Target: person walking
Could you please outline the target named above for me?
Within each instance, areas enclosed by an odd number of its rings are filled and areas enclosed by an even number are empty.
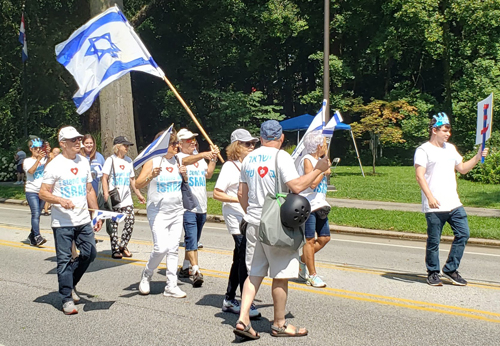
[[[248,222],[246,229],[247,246],[246,261],[250,263],[250,271],[244,285],[239,318],[233,331],[238,336],[248,339],[259,339],[259,335],[252,327],[250,323],[250,308],[264,277],[269,274],[272,279],[272,292],[274,311],[274,320],[271,326],[271,335],[276,337],[287,336],[304,336],[308,334],[307,329],[295,327],[285,321],[285,310],[288,293],[288,279],[298,277],[299,257],[298,250],[274,247],[261,243],[258,236],[261,217],[265,196],[269,193],[275,194],[275,177],[279,174],[281,180],[294,193],[299,193],[309,187],[315,179],[328,169],[329,165],[326,158],[319,159],[314,169],[306,175],[299,176],[295,167],[293,160],[289,154],[279,150],[284,140],[281,124],[274,120],[268,120],[261,125],[260,134],[261,147],[248,154],[242,163],[238,196],[242,208],[246,213],[244,220]],[[278,157],[278,167],[275,167],[276,154]]]
[[[83,145],[81,149],[80,154],[88,159],[90,164],[92,176],[93,177],[92,186],[97,197],[99,194],[99,183],[102,176],[102,172],[105,160],[102,154],[97,151],[97,147],[95,139],[91,134],[84,134],[82,142]]]
[[[327,178],[330,174],[330,167],[329,169],[316,178],[310,186],[300,194],[309,200],[311,207],[311,213],[305,224],[305,234],[306,242],[304,245],[299,267],[299,276],[306,281],[307,285],[314,287],[325,287],[326,283],[317,274],[315,264],[315,254],[323,248],[330,240],[330,232],[328,218],[328,214],[331,208],[326,200],[327,186]],[[325,156],[328,148],[326,140],[321,131],[313,131],[304,136],[304,143],[306,155],[302,157],[298,165],[298,171],[299,175],[304,175],[314,170],[314,168],[319,159]]]
[[[150,282],[155,270],[166,255],[166,273],[167,281],[164,291],[164,296],[178,298],[186,298],[186,293],[179,288],[177,278],[178,255],[179,241],[181,237],[184,208],[183,207],[181,187],[182,179],[187,180],[187,174],[186,167],[178,164],[174,156],[178,150],[178,140],[174,129],[170,135],[168,151],[165,156],[153,158],[145,163],[136,181],[136,187],[140,189],[148,185],[147,215],[152,234],[154,246],[145,268],[142,273],[138,291],[143,295],[150,294]],[[164,133],[160,132],[155,139]]]
[[[442,270],[443,275],[455,285],[463,286],[467,285],[467,281],[461,277],[458,270],[470,233],[467,216],[457,193],[456,171],[464,175],[468,172],[488,154],[488,147],[481,151],[481,145],[476,155],[471,159],[465,162],[453,144],[448,143],[451,133],[451,126],[448,116],[444,113],[440,113],[431,119],[429,127],[429,141],[423,144],[416,149],[414,160],[416,179],[421,189],[422,201],[422,211],[425,215],[427,223],[427,231],[426,254],[425,260],[428,274],[427,283],[432,286],[443,286],[440,274],[439,247],[443,227],[447,221],[455,236],[446,262]]]
[[[124,227],[122,232],[120,242],[118,239],[118,222],[111,220],[111,226],[112,232],[110,235],[111,249],[113,258],[118,259],[125,257],[133,257],[127,247],[132,235],[135,218],[133,202],[131,194],[131,187],[135,192],[140,202],[145,203],[145,199],[135,185],[135,175],[133,165],[130,161],[125,159],[130,146],[135,145],[123,136],[117,136],[113,142],[113,150],[114,154],[106,159],[102,172],[102,189],[105,202],[109,199],[110,191],[116,189],[120,202],[112,206],[113,211],[126,214],[124,221]]]
[[[100,219],[92,228],[89,209],[98,209],[96,196],[91,184],[92,180],[90,166],[88,162],[83,156],[79,155],[82,136],[74,127],[68,126],[60,129],[58,136],[60,146],[63,154],[57,156],[46,168],[40,191],[40,198],[52,204],[52,226],[55,243],[57,266],[57,273],[59,285],[59,293],[63,304],[62,309],[65,314],[69,315],[78,313],[75,303],[79,303],[80,299],[75,288],[97,254],[95,244],[94,231],[100,231],[102,223]],[[73,240],[79,251],[79,256],[73,260],[71,251]]]
[[[18,147],[17,150],[16,154],[14,156],[16,167],[17,181],[13,184],[19,185],[24,184],[24,177],[23,162],[24,160],[27,156],[25,152],[23,151],[21,147]]]
[[[23,168],[26,176],[25,193],[27,201],[31,211],[31,230],[28,238],[31,246],[41,246],[47,241],[40,233],[40,219],[41,211],[44,207],[45,202],[39,198],[39,194],[45,168],[48,161],[46,153],[43,149],[42,151],[43,143],[41,139],[37,138],[29,141],[28,144],[32,157],[23,159]]]
[[[198,244],[200,241],[202,230],[206,220],[207,204],[206,179],[211,179],[216,165],[219,149],[215,145],[210,151],[199,153],[195,153],[197,142],[195,137],[199,135],[186,129],[181,129],[178,133],[180,152],[176,155],[181,165],[186,166],[189,181],[189,185],[196,203],[196,208],[184,211],[183,224],[185,235],[185,258],[182,267],[179,271],[179,278],[191,278],[193,287],[201,287],[204,281],[203,276],[199,267],[198,254]],[[208,166],[205,160],[209,160]]]
[[[226,226],[234,241],[233,262],[231,267],[225,296],[222,306],[222,311],[236,314],[240,314],[240,305],[236,297],[236,292],[238,285],[242,294],[244,283],[248,275],[248,269],[245,261],[246,249],[246,236],[241,234],[239,226],[245,214],[239,203],[237,194],[240,180],[241,164],[243,160],[254,148],[259,139],[252,136],[246,129],[237,129],[231,133],[231,143],[226,149],[227,157],[228,161],[223,164],[213,192],[213,198],[223,203],[222,211]],[[253,302],[250,309],[250,318],[256,318],[262,316]]]

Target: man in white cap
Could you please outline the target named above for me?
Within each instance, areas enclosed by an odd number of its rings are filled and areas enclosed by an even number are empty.
[[[100,230],[102,222],[98,221],[93,229],[88,208],[98,209],[97,199],[92,186],[92,176],[88,160],[79,154],[82,136],[74,127],[69,126],[61,128],[59,132],[59,142],[62,154],[55,157],[49,166],[45,169],[39,197],[52,205],[52,226],[55,242],[59,291],[63,305],[63,312],[68,315],[79,313],[74,303],[79,303],[80,298],[76,292],[75,287],[89,266],[96,256],[94,232]],[[79,256],[72,261],[72,244],[73,240],[80,252]]]
[[[179,277],[184,278],[190,277],[192,280],[193,287],[201,287],[204,281],[203,276],[199,268],[198,261],[198,243],[200,239],[203,226],[206,220],[207,206],[206,180],[212,177],[216,164],[219,151],[218,146],[213,146],[210,151],[199,153],[195,153],[197,142],[195,137],[199,135],[186,129],[181,129],[177,134],[179,141],[180,152],[177,156],[181,164],[186,166],[187,170],[189,185],[196,203],[196,207],[192,210],[185,210],[183,219],[183,223],[185,234],[185,257],[182,268],[179,272]],[[205,160],[209,160],[208,166]]]

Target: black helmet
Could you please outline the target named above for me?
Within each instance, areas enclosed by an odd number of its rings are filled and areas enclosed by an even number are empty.
[[[286,198],[280,209],[281,220],[284,226],[292,228],[297,228],[305,223],[310,216],[311,208],[309,201],[304,197],[297,194],[289,193]]]

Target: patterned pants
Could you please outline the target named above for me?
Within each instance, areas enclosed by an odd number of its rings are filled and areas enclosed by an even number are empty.
[[[124,213],[128,215],[124,218],[124,226],[121,237],[121,241],[119,243],[118,236],[118,223],[111,221],[111,226],[112,232],[110,235],[111,245],[111,249],[113,253],[120,252],[120,248],[126,248],[130,240],[132,234],[135,221],[134,209],[132,205],[128,206],[119,208],[113,208],[114,212]]]

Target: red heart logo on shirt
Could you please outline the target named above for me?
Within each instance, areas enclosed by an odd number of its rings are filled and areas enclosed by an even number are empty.
[[[258,167],[258,173],[261,177],[262,179],[268,172],[268,167]]]
[[[123,170],[124,170],[125,166],[123,165],[118,166]]]
[[[173,173],[173,167],[166,167],[166,170],[171,173],[172,171]]]
[[[199,163],[198,162],[197,162],[193,164],[197,169],[199,165]]]
[[[78,168],[72,168],[71,171],[75,176],[78,172]]]

